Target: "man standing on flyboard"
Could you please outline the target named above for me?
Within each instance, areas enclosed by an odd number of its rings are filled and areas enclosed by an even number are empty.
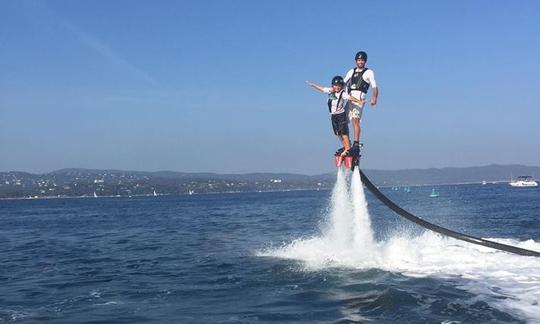
[[[369,103],[374,107],[377,103],[377,98],[379,93],[373,70],[367,68],[365,65],[367,61],[367,53],[363,51],[359,51],[355,57],[356,67],[348,71],[344,79],[347,88],[347,92],[353,97],[362,101],[365,102],[370,84],[372,88],[372,95]],[[352,155],[360,155],[360,142],[359,144],[361,121],[362,113],[364,104],[359,105],[352,101],[348,101],[349,118],[352,122],[354,130],[354,141],[350,153]]]

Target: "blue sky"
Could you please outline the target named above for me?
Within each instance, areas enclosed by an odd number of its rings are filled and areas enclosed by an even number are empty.
[[[233,173],[262,172],[288,172],[315,174],[334,170],[332,153],[339,145],[331,130],[325,96],[304,85],[306,79],[327,85],[333,75],[345,73],[354,63],[354,54],[361,49],[369,53],[367,66],[373,69],[380,88],[379,105],[364,110],[362,140],[365,144],[363,167],[373,169],[394,169],[517,163],[539,166],[540,110],[538,91],[540,76],[540,5],[538,1],[340,1],[338,7],[327,1],[163,1],[147,2],[123,1],[51,1],[3,0],[0,7],[0,171],[19,170],[39,173],[70,167]]]

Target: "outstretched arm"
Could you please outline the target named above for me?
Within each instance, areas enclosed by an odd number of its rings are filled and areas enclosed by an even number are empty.
[[[305,81],[308,85],[324,93],[324,87],[318,84],[314,83],[310,81]]]

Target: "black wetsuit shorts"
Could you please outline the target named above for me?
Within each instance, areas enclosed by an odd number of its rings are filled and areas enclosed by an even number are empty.
[[[336,114],[332,114],[331,116],[331,120],[334,133],[339,136],[342,135],[349,135],[348,123],[349,121],[346,112],[342,112],[344,113]]]

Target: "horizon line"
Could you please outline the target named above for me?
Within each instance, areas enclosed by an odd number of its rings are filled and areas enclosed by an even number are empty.
[[[35,172],[16,170],[4,171],[0,171],[0,173],[26,173],[36,175],[43,175],[68,170],[102,171],[133,172],[155,173],[166,172],[177,173],[200,174],[234,175],[263,174],[282,174],[303,175],[310,176],[306,174],[282,171],[284,172],[274,172],[262,171],[242,173],[230,172],[204,171],[184,171],[162,170],[151,171],[145,170],[130,170],[110,168],[85,168],[71,167],[69,168],[63,168],[57,169],[47,172]],[[494,167],[525,167],[540,168],[540,166],[517,164],[502,164],[492,163],[492,164],[457,167],[453,166],[437,167],[416,168],[396,169],[375,169],[369,168],[364,170],[376,171],[393,172],[403,171],[426,170],[459,169]],[[324,172],[322,173],[312,174],[312,176],[327,174],[332,172]]]

